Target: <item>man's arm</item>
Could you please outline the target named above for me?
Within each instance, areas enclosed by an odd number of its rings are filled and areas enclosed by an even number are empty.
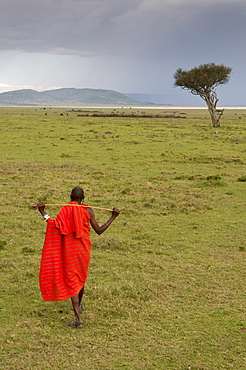
[[[43,202],[41,202],[37,204],[38,208],[39,211],[46,221],[50,218],[45,211],[45,203]]]
[[[91,216],[90,221],[90,223],[95,232],[99,235],[103,233],[111,224],[120,213],[119,209],[115,208],[113,208],[112,214],[108,221],[106,222],[101,226],[99,226],[95,218],[95,216],[94,211],[90,208],[87,209]]]

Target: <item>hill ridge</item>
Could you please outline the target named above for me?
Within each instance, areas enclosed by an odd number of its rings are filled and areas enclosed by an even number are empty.
[[[71,88],[61,88],[50,90],[45,90],[40,92],[33,89],[23,89],[0,93],[0,106],[4,106],[8,105],[13,106],[96,106],[137,106],[154,105],[149,103],[144,103],[129,97],[124,94],[114,90],[101,89],[85,88],[78,89],[73,87]]]

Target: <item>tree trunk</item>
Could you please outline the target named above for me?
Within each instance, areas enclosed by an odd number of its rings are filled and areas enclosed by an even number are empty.
[[[208,108],[211,118],[213,126],[214,127],[220,127],[219,117],[218,116],[216,109],[214,106],[208,106]]]
[[[203,100],[205,100],[208,107],[208,108],[211,118],[213,126],[214,127],[220,127],[220,123],[219,120],[220,118],[218,114],[217,113],[216,107],[218,100],[216,96],[217,95],[212,94],[208,96]]]

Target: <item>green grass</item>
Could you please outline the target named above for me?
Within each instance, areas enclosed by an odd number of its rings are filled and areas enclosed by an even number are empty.
[[[1,182],[0,195],[1,343],[3,369],[66,369],[70,368],[91,369],[144,369],[190,370],[246,369],[245,343],[246,337],[245,304],[245,269],[246,131],[246,110],[226,110],[222,118],[222,128],[213,129],[207,110],[186,110],[170,112],[183,118],[164,118],[170,111],[116,109],[120,113],[135,113],[136,117],[93,117],[93,109],[86,109],[85,115],[69,108],[0,108],[0,174]],[[42,302],[38,284],[39,263],[45,232],[45,224],[39,213],[28,209],[30,203],[43,200],[47,203],[68,202],[71,189],[75,186],[84,187],[87,204],[109,208],[116,206],[122,210],[121,215],[100,238],[92,232],[93,249],[89,275],[84,296],[83,330],[73,330],[66,325],[74,318],[70,301],[54,302]],[[98,222],[103,223],[109,216],[108,212],[96,211]],[[160,114],[163,118],[137,117],[137,115]],[[49,208],[48,213],[54,218],[59,208]],[[111,114],[116,110],[99,108],[100,112]]]

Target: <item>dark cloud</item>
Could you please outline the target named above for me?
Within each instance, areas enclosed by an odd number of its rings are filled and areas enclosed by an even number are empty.
[[[185,51],[197,51],[224,46],[227,41],[231,42],[246,30],[246,1],[210,0],[201,5],[191,0],[94,0],[46,0],[42,1],[22,0],[5,0],[0,9],[0,50],[15,50],[47,52],[57,54],[75,54],[83,56],[100,55],[122,56],[154,59],[165,58],[168,52],[172,56],[178,56]]]
[[[30,0],[8,0],[2,5],[0,15],[0,50],[16,49],[28,51],[53,52],[72,54],[76,51],[78,55],[91,52],[96,53],[105,46],[109,49],[107,42],[108,38],[113,39],[113,28],[112,24],[114,19],[123,15],[138,6],[141,1],[137,0],[111,1],[113,0],[90,0],[86,1],[72,0],[48,0],[37,2]]]
[[[192,55],[193,57],[200,56],[204,59],[213,57],[217,59],[220,58],[232,59],[239,54],[238,53],[244,49],[242,44],[243,36],[246,32],[246,3],[237,3],[233,4],[215,5],[208,8],[197,11],[196,16],[192,19],[191,23],[177,33],[173,40],[176,46],[186,59],[189,59],[189,55]]]

